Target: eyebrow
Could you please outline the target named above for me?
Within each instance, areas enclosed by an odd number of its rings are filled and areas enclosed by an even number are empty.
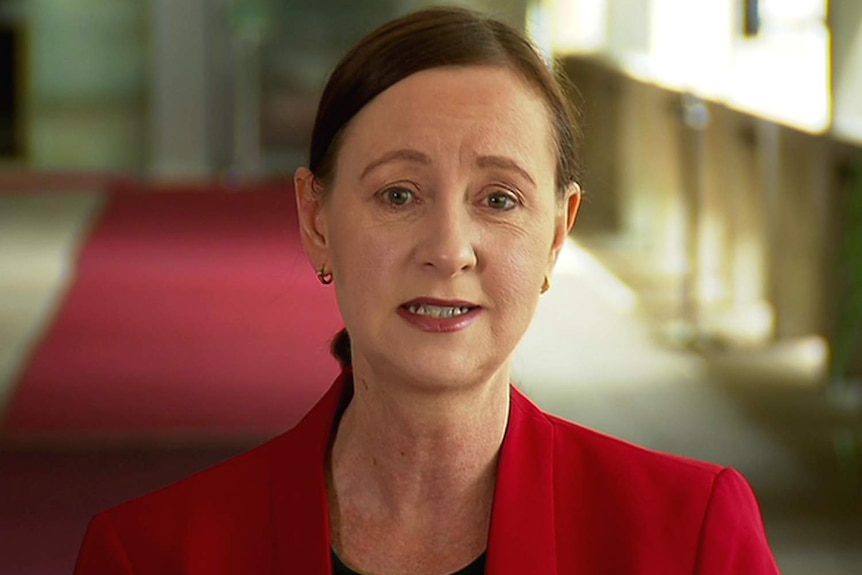
[[[370,172],[382,165],[398,161],[403,161],[415,163],[426,166],[432,163],[431,158],[424,153],[414,149],[404,148],[390,151],[369,163],[363,170],[360,176],[360,180],[364,179]],[[484,155],[477,158],[476,165],[482,168],[496,168],[515,171],[535,186],[535,181],[528,172],[512,159],[504,156],[490,155]]]
[[[404,161],[416,163],[423,165],[430,165],[432,162],[429,156],[415,149],[404,148],[391,151],[384,154],[371,162],[365,167],[360,176],[360,180],[365,178],[371,171],[384,164],[397,161]]]
[[[479,156],[476,162],[477,166],[484,168],[491,167],[514,171],[518,173],[532,184],[535,186],[536,184],[534,180],[528,172],[512,159],[504,156],[484,155],[486,156]]]

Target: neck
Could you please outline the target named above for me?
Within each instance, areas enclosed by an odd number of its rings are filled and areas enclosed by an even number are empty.
[[[354,371],[354,396],[341,419],[332,449],[331,476],[336,495],[341,500],[360,496],[363,505],[392,517],[403,517],[431,510],[462,509],[465,502],[485,501],[489,509],[493,494],[497,458],[507,424],[509,403],[508,370],[504,369],[488,382],[467,387],[437,391],[373,379],[369,372],[360,368]]]
[[[432,386],[412,386],[407,382],[373,378],[362,368],[354,369],[354,397],[343,414],[332,446],[328,490],[332,545],[348,563],[372,573],[435,573],[456,571],[476,558],[486,548],[496,477],[497,460],[508,418],[509,400],[508,369],[503,370],[487,382],[464,387],[452,386],[435,390]]]

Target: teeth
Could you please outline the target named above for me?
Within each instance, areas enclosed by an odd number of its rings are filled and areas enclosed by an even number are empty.
[[[467,313],[470,311],[468,307],[445,307],[421,304],[423,305],[411,305],[407,307],[410,313],[417,315],[427,316],[439,319],[449,318],[459,316]]]

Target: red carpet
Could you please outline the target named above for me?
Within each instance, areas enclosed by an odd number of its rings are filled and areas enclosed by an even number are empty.
[[[292,189],[286,183],[241,190],[114,190],[102,215],[80,253],[74,281],[49,330],[23,373],[2,430],[7,439],[148,438],[152,437],[185,438],[268,435],[290,427],[322,393],[338,370],[328,353],[328,341],[342,325],[332,288],[319,285],[300,247]]]

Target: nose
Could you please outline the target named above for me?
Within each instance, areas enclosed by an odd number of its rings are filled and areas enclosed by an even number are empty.
[[[477,234],[475,223],[471,219],[466,207],[462,205],[440,204],[426,214],[417,231],[419,238],[416,250],[416,260],[425,269],[447,277],[451,277],[474,268],[477,264],[475,245]]]

